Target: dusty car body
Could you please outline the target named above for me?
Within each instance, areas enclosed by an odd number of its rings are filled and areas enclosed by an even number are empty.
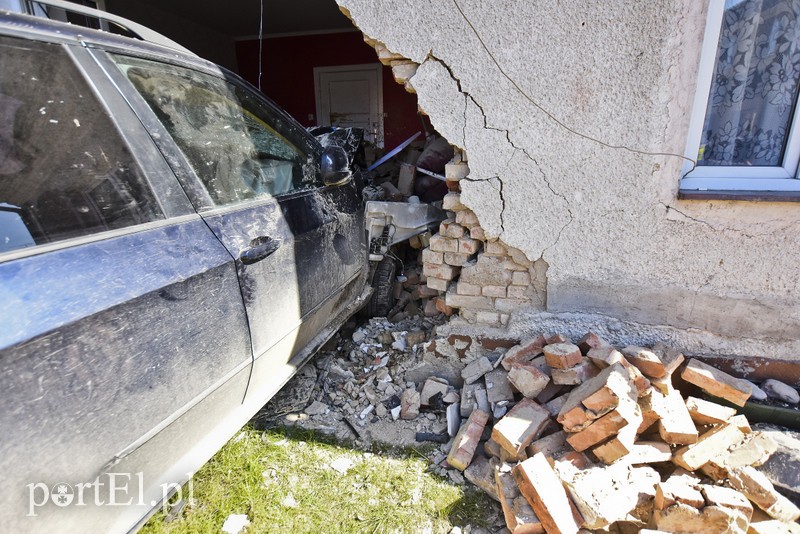
[[[218,450],[372,294],[370,281],[392,240],[376,245],[370,258],[359,174],[336,163],[352,164],[352,139],[325,146],[241,78],[180,49],[12,13],[0,13],[0,262],[0,385],[5,403],[0,414],[0,523],[7,532],[126,531],[134,529]],[[376,243],[394,217],[372,209],[370,230]],[[425,221],[435,222],[441,215],[423,207]],[[410,218],[408,224],[422,232],[426,223]]]

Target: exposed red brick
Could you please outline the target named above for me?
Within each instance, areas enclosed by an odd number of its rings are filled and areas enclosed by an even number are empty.
[[[564,369],[572,367],[582,362],[582,354],[578,346],[570,343],[547,344],[543,349],[544,354],[548,365],[553,368]]]
[[[562,484],[549,464],[545,456],[539,453],[519,464],[514,468],[513,473],[521,492],[525,497],[548,533],[577,534],[583,521],[580,517],[576,518],[576,513]]]
[[[466,422],[462,426],[454,439],[447,461],[449,465],[462,471],[468,467],[472,460],[479,442],[485,426],[489,418],[489,414],[479,409],[475,409]]]

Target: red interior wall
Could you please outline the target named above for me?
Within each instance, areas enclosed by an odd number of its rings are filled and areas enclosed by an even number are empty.
[[[316,117],[316,108],[313,71],[314,67],[377,63],[375,50],[364,42],[360,32],[268,38],[263,40],[261,90],[305,126],[314,126],[317,120],[308,120],[309,113]],[[383,96],[385,148],[390,149],[421,129],[417,108],[416,96],[406,92],[402,86],[394,81],[390,67],[383,67]],[[259,44],[256,39],[236,42],[236,52],[240,75],[257,86]]]

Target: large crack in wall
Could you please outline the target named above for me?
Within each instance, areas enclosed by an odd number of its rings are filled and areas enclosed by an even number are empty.
[[[751,351],[792,359],[800,355],[800,302],[797,295],[800,259],[800,219],[790,206],[780,204],[679,201],[677,194],[706,6],[686,0],[659,0],[646,4],[601,6],[588,0],[575,2],[568,11],[547,2],[456,0],[427,3],[393,3],[386,0],[337,0],[395,71],[397,78],[415,93],[436,130],[461,150],[470,173],[460,176],[461,195],[450,203],[463,211],[461,222],[474,218],[483,253],[504,250],[509,262],[525,268],[536,290],[527,290],[528,306],[512,311],[518,319],[508,320],[509,311],[492,310],[506,327],[523,331],[536,321],[550,323],[562,315],[564,329],[617,326],[618,335],[650,342],[665,341],[699,351],[746,355]]]

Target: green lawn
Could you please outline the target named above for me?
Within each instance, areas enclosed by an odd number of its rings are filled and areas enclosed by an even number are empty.
[[[421,450],[361,452],[332,442],[327,438],[304,431],[281,429],[262,432],[248,426],[222,449],[193,479],[193,499],[172,522],[165,521],[165,512],[159,512],[146,524],[142,532],[219,532],[229,514],[246,514],[251,524],[242,532],[313,532],[317,533],[390,532],[449,532],[453,526],[484,526],[495,517],[495,509],[488,497],[471,487],[464,489],[427,471],[429,461]],[[343,473],[333,468],[331,464],[339,466]]]

